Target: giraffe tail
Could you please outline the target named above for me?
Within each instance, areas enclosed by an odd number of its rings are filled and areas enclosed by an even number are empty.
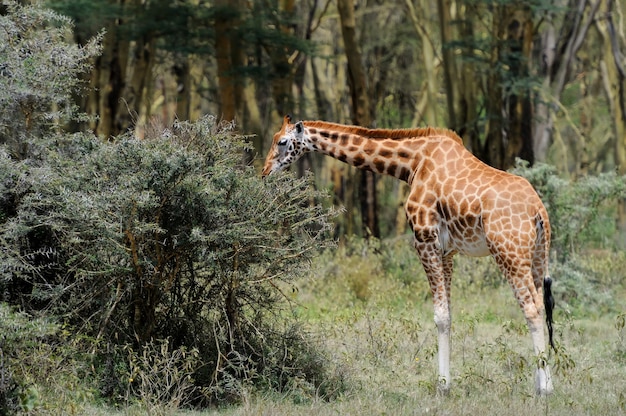
[[[548,273],[548,262],[550,239],[551,232],[549,223],[547,217],[547,213],[545,209],[539,212],[537,220],[538,235],[537,240],[538,248],[543,252],[545,276],[543,280],[543,296],[545,311],[545,316],[549,338],[549,346],[556,352],[553,335],[553,314],[555,303],[551,288],[553,282]]]
[[[546,316],[546,322],[548,330],[549,339],[549,343],[552,349],[556,351],[553,339],[553,312],[555,304],[554,298],[551,290],[552,280],[550,276],[546,276],[544,279],[543,289],[545,310]]]

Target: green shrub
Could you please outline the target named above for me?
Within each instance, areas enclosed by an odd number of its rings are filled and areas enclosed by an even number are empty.
[[[613,252],[605,250],[602,251],[589,251],[569,258],[563,262],[556,262],[551,266],[552,274],[557,277],[555,289],[558,296],[558,308],[578,316],[596,316],[620,312],[622,307],[618,300],[616,293],[622,292],[626,281],[626,256],[624,252]]]
[[[240,386],[224,381],[232,379],[249,383],[262,382],[277,387],[285,383],[272,379],[274,361],[266,359],[275,346],[265,343],[281,339],[273,335],[285,304],[282,284],[308,272],[310,258],[319,250],[332,243],[329,239],[329,212],[310,202],[320,196],[311,189],[309,179],[278,175],[262,180],[252,168],[241,164],[244,141],[226,128],[218,127],[212,117],[194,124],[178,123],[168,129],[150,132],[143,141],[128,135],[107,144],[85,134],[59,138],[43,159],[47,162],[32,168],[20,180],[27,183],[20,196],[16,215],[7,219],[0,230],[3,246],[16,249],[1,251],[3,291],[11,293],[10,298],[31,309],[46,308],[94,338],[137,349],[153,340],[169,338],[173,350],[182,346],[197,349],[204,361],[194,375],[196,382],[215,397],[241,394]],[[303,369],[285,366],[300,377]],[[117,372],[106,379],[122,379]]]
[[[542,164],[536,164],[531,168],[525,161],[519,161],[513,172],[528,179],[538,192],[548,210],[552,231],[552,249],[556,250],[559,260],[563,261],[578,251],[584,246],[594,245],[603,247],[610,243],[611,236],[615,233],[615,210],[616,202],[621,198],[626,198],[626,178],[617,176],[615,172],[584,176],[573,182],[560,177],[553,166]]]
[[[100,54],[100,35],[82,46],[76,45],[73,39],[72,24],[70,19],[38,5],[21,5],[15,1],[3,1],[2,6],[7,12],[0,14],[0,109],[0,143],[7,146],[11,155],[19,159],[34,155],[28,144],[33,138],[38,139],[67,122],[81,118],[71,96],[80,90],[83,82],[79,76],[90,68],[92,58]]]
[[[84,381],[89,372],[90,360],[80,352],[85,346],[78,346],[82,341],[78,338],[73,337],[59,325],[44,318],[35,318],[24,313],[17,312],[4,303],[0,303],[0,414],[12,414],[22,412],[34,412],[38,414],[80,414],[83,405],[93,398],[93,392]]]

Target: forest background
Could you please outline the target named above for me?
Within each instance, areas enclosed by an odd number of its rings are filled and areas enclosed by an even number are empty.
[[[542,196],[554,227],[552,270],[557,279],[559,349],[554,357],[555,375],[571,382],[553,402],[567,415],[598,373],[620,373],[626,364],[623,306],[626,175],[624,1],[351,1],[74,1],[6,2],[0,5],[0,292],[0,412],[79,413],[97,401],[156,413],[179,408],[249,401],[252,393],[274,391],[291,401],[330,401],[363,409],[396,405],[407,413],[436,390],[429,364],[436,350],[422,325],[431,313],[426,280],[408,241],[402,204],[407,187],[390,178],[378,177],[318,155],[306,155],[292,172],[260,180],[258,168],[283,115],[387,128],[433,125],[455,129],[472,152],[487,163],[526,176]],[[436,401],[441,408],[482,404],[472,400],[497,385],[495,401],[513,397],[511,413],[527,406],[525,391],[519,387],[532,366],[512,336],[524,335],[524,327],[500,312],[511,295],[496,270],[482,261],[459,260],[462,307],[456,342],[461,344],[464,364],[454,379],[461,387],[451,401]],[[626,404],[621,386],[596,383],[584,410],[599,413]],[[383,395],[375,403],[364,399],[373,387]],[[489,296],[492,302],[467,303],[470,295]]]
[[[626,122],[624,2],[620,0],[503,1],[431,0],[279,0],[259,1],[229,0],[207,1],[72,1],[52,0],[45,3],[74,20],[79,45],[104,30],[103,49],[89,75],[89,91],[76,99],[83,112],[96,117],[86,126],[102,137],[111,137],[132,128],[139,137],[150,123],[171,124],[175,119],[196,121],[202,114],[212,114],[223,120],[234,120],[239,131],[252,137],[251,159],[258,160],[265,152],[285,113],[297,119],[316,119],[371,127],[400,128],[430,125],[454,129],[473,153],[491,166],[509,170],[517,159],[552,163],[561,174],[575,178],[588,174],[612,171],[626,175]],[[299,171],[313,169],[321,188],[332,188],[337,204],[347,207],[338,232],[388,236],[404,232],[403,194],[406,190],[391,180],[377,178],[329,160],[310,156],[300,163]],[[622,235],[626,230],[626,206],[621,200],[616,220]]]

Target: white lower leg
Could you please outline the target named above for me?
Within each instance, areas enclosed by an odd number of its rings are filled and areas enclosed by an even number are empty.
[[[439,380],[438,389],[444,392],[448,392],[451,380],[450,373],[450,332],[451,322],[449,310],[445,308],[435,308],[435,320],[438,331],[438,353],[439,375]]]
[[[529,324],[534,349],[537,359],[537,369],[535,375],[535,390],[537,395],[547,395],[553,392],[552,378],[549,367],[547,363],[547,357],[545,351],[545,340],[542,321],[540,320],[539,325]]]
[[[541,396],[551,394],[553,390],[552,380],[549,367],[546,363],[542,368],[541,363],[536,370],[535,381],[535,386],[536,394]]]
[[[445,391],[449,390],[450,382],[450,336],[449,331],[445,332],[439,330],[438,339],[438,352],[439,374],[439,388]]]

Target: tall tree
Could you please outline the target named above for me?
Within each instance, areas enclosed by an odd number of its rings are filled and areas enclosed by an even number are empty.
[[[554,127],[553,112],[565,87],[572,80],[571,73],[575,55],[580,49],[601,0],[568,0],[567,5],[555,5],[539,2],[510,1],[504,2],[489,0],[474,1],[458,0],[437,0],[442,45],[443,77],[447,100],[448,126],[459,132],[467,146],[479,157],[491,165],[505,169],[511,167],[517,156],[529,160],[545,160]],[[534,44],[535,39],[541,39],[541,45]],[[532,52],[540,50],[538,56]]]
[[[240,108],[242,90],[238,86],[238,77],[235,70],[243,65],[243,54],[237,33],[237,29],[242,12],[241,7],[240,0],[233,1],[229,0],[215,0],[215,49],[219,86],[220,118],[228,121],[235,120]]]
[[[554,126],[554,106],[560,101],[561,95],[568,81],[576,54],[583,44],[586,35],[594,19],[602,0],[569,0],[566,7],[568,11],[564,17],[562,27],[557,31],[557,16],[554,8],[547,8],[545,12],[545,26],[541,38],[541,59],[539,73],[543,79],[536,101],[533,113],[533,152],[536,160],[545,162],[549,146],[552,142],[552,134]]]
[[[430,15],[430,3],[426,0],[420,0],[420,8],[423,13],[422,19],[419,18],[415,7],[412,0],[405,0],[405,7],[414,29],[421,40],[421,50],[426,78],[425,98],[423,107],[424,119],[427,125],[434,126],[438,126],[437,101],[438,87],[439,83],[435,67],[439,59],[436,55],[433,37],[431,34]]]
[[[610,108],[613,131],[615,138],[615,164],[620,175],[626,175],[626,59],[625,55],[626,45],[623,29],[619,31],[613,20],[613,16],[621,13],[614,13],[619,6],[612,0],[605,0],[600,10],[600,18],[594,22],[602,38],[602,53],[601,70],[604,87]],[[622,239],[620,243],[622,247],[626,247],[626,200],[622,199],[618,203],[617,226]]]
[[[366,77],[362,62],[362,57],[356,35],[356,21],[354,13],[354,0],[338,0],[337,5],[341,22],[341,29],[347,61],[348,82],[351,94],[351,113],[352,121],[355,125],[366,126],[371,126],[370,107]],[[380,236],[378,221],[376,194],[376,178],[372,172],[358,172],[359,180],[360,199],[362,222],[366,235]]]

